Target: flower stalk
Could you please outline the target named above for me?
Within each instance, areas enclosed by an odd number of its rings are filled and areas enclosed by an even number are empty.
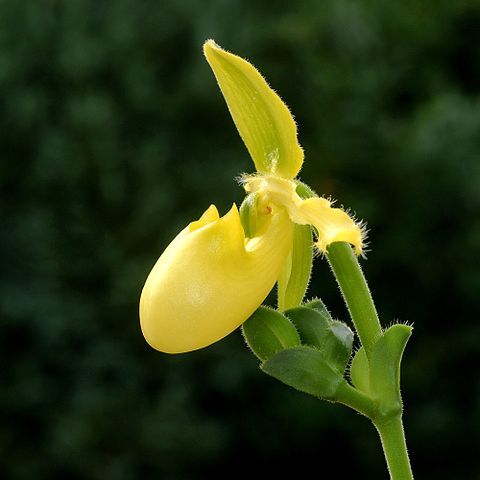
[[[326,255],[328,261],[339,286],[362,345],[365,349],[368,358],[376,341],[382,335],[382,330],[376,309],[368,286],[364,275],[357,258],[352,251],[351,246],[344,242],[337,242],[331,244],[328,248]]]

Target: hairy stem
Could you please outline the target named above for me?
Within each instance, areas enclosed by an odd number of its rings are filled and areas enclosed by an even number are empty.
[[[391,480],[413,480],[413,475],[408,454],[401,414],[382,422],[374,422],[379,433]]]
[[[336,242],[329,245],[326,256],[338,283],[358,335],[368,357],[376,340],[380,337],[382,330],[371,294],[357,258],[349,244],[345,242]]]

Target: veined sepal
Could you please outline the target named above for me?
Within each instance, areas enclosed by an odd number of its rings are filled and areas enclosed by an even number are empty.
[[[295,122],[288,108],[280,98],[269,86],[265,80],[255,67],[247,61],[223,49],[212,40],[208,40],[204,45],[204,54],[213,71],[238,131],[248,150],[254,162],[257,172],[270,173],[287,178],[294,178],[300,170],[303,162],[304,155],[297,139],[297,130]]]

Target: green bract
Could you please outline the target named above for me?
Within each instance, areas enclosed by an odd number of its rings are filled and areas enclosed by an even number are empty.
[[[301,391],[326,400],[335,401],[337,394],[337,390],[344,381],[343,376],[327,361],[322,353],[318,349],[307,346],[301,346],[284,350],[269,359],[261,365],[262,370],[277,379],[288,385]]]
[[[377,401],[380,417],[388,416],[392,412],[398,412],[402,407],[400,392],[400,365],[404,349],[412,331],[412,327],[401,324],[395,324],[385,331],[379,339],[374,344],[370,360],[368,360],[364,348],[360,348],[353,359],[350,371],[352,382],[356,387]]]
[[[254,314],[242,325],[242,332],[247,343],[258,358],[262,361],[272,357],[277,353],[283,350],[300,345],[300,338],[296,329],[289,319],[277,311],[264,306],[258,308]]]
[[[318,301],[310,307],[304,305],[288,310],[284,314],[265,307],[260,307],[244,324],[242,328],[245,340],[257,357],[263,362],[261,366],[262,370],[283,382],[304,392],[334,401],[338,386],[344,382],[344,372],[352,351],[353,333],[345,324],[333,319],[323,311],[316,309]]]

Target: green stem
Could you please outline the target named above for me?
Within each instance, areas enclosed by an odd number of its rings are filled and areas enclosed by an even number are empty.
[[[326,256],[338,283],[359,337],[369,359],[373,344],[381,336],[382,330],[369,288],[356,256],[348,243],[342,242],[336,242],[329,245]]]
[[[344,242],[335,242],[328,247],[327,258],[338,283],[359,337],[369,360],[375,343],[382,334],[382,330],[369,288],[357,259],[350,245]],[[374,401],[346,383],[340,387],[338,394],[338,401],[351,407],[372,419],[379,433],[390,474],[391,480],[414,480],[408,456],[401,415],[396,415],[385,417],[377,417],[378,411]]]
[[[380,436],[391,479],[394,480],[413,480],[413,475],[408,455],[401,415],[398,415],[382,423],[374,423]]]

